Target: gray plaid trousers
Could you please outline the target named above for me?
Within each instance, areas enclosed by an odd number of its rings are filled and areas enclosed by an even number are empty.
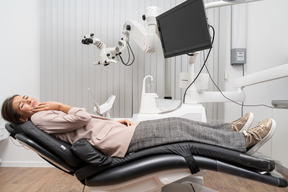
[[[149,148],[161,145],[175,143],[189,141],[197,142],[214,145],[242,152],[246,152],[246,141],[243,133],[232,131],[230,123],[218,124],[210,124],[186,119],[182,118],[172,117],[171,118],[167,118],[140,122],[135,131],[131,141],[128,149],[128,153],[138,151],[147,148]]]

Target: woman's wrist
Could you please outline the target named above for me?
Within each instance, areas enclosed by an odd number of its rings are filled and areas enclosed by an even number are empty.
[[[59,102],[58,109],[58,110],[68,114],[69,111],[72,107],[71,106],[60,103]]]

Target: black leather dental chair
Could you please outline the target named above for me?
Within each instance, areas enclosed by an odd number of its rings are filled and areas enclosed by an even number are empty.
[[[91,191],[155,191],[160,191],[163,186],[170,183],[193,174],[197,174],[200,170],[211,170],[230,174],[264,183],[278,187],[287,187],[288,183],[286,179],[280,174],[275,171],[275,161],[264,158],[259,158],[223,148],[200,143],[189,142],[177,143],[147,149],[137,152],[128,154],[123,158],[115,158],[106,156],[92,146],[86,139],[82,139],[71,145],[59,140],[37,128],[32,122],[29,121],[23,124],[17,124],[7,123],[4,127],[10,132],[10,136],[32,149],[39,155],[54,166],[69,174],[73,175],[84,185],[88,186]]]

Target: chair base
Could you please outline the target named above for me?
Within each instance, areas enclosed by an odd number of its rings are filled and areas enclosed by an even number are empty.
[[[191,176],[191,173],[189,169],[174,169],[176,170],[163,171],[147,175],[143,177],[138,178],[127,181],[119,184],[103,186],[89,186],[90,192],[116,192],[114,191],[121,192],[133,192],[137,191],[146,192],[155,192],[159,191],[160,192],[163,186],[179,180],[184,178],[188,178],[186,179],[183,180],[187,181],[188,180],[198,184],[203,185],[204,181],[203,177],[205,173],[205,171],[201,171],[195,175]]]

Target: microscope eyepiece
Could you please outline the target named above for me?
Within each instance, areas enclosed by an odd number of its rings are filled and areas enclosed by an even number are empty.
[[[87,44],[88,45],[92,43],[93,43],[93,39],[91,38],[85,38],[87,39],[82,39],[82,44]]]

